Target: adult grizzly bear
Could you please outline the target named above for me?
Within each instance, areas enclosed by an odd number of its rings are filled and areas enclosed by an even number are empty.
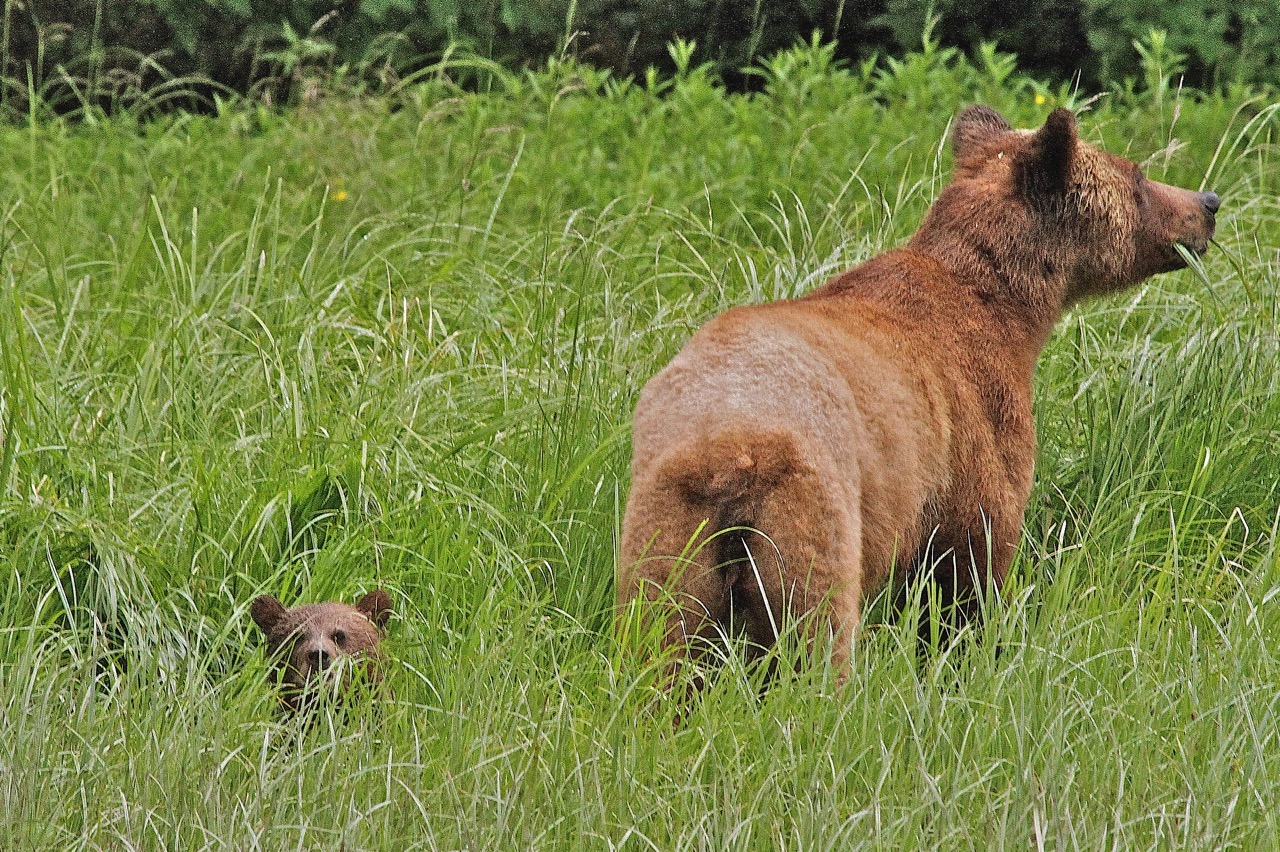
[[[995,110],[975,105],[962,111],[954,123],[955,174],[907,246],[872,258],[799,299],[732,309],[709,322],[643,390],[634,414],[632,485],[623,523],[618,583],[619,618],[637,597],[645,597],[663,620],[664,646],[682,658],[697,638],[710,638],[733,623],[757,646],[771,646],[784,616],[799,618],[808,644],[832,636],[831,661],[845,664],[864,601],[891,577],[929,578],[959,620],[974,615],[979,594],[1002,583],[1019,537],[1037,453],[1030,392],[1036,359],[1064,308],[1085,297],[1110,293],[1184,265],[1176,244],[1202,254],[1213,234],[1219,197],[1149,181],[1134,163],[1078,141],[1075,116],[1056,109],[1038,131],[1015,131]]]
[[[379,588],[364,595],[354,606],[338,602],[325,602],[286,608],[274,597],[266,595],[254,599],[250,606],[250,614],[265,636],[273,673],[281,688],[281,699],[285,708],[291,711],[301,710],[313,702],[324,679],[345,658],[359,666],[360,673],[370,682],[379,682],[378,647],[392,610],[389,594]],[[346,687],[350,671],[339,671],[339,680],[331,686]]]

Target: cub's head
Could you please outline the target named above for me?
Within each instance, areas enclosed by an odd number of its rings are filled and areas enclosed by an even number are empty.
[[[251,602],[250,614],[264,634],[273,672],[281,687],[281,697],[287,709],[298,710],[312,702],[321,684],[328,684],[338,695],[350,682],[354,674],[375,682],[380,679],[378,664],[378,646],[392,609],[389,595],[379,588],[363,596],[354,606],[336,602],[316,603],[286,609],[275,597],[264,595]]]
[[[958,115],[953,129],[956,169],[949,204],[953,211],[967,213],[970,230],[989,228],[986,238],[1001,261],[1032,268],[1023,271],[1065,283],[1064,303],[1126,287],[1161,272],[1177,269],[1186,265],[1176,245],[1202,255],[1213,235],[1220,199],[1215,193],[1186,190],[1147,179],[1135,163],[1078,140],[1075,115],[1063,108],[1053,111],[1038,131],[1013,130],[1000,114],[989,107],[971,106]]]

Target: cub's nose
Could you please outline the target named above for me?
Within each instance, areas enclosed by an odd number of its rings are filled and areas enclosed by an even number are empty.
[[[310,664],[312,672],[319,672],[325,670],[329,665],[331,661],[331,656],[324,649],[313,649],[308,654],[308,660]]]
[[[1211,214],[1215,214],[1219,209],[1221,201],[1220,197],[1215,193],[1211,191],[1201,193],[1201,200],[1203,205]]]

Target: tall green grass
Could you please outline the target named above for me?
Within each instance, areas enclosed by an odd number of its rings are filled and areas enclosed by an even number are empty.
[[[1002,848],[1267,848],[1277,843],[1280,788],[1280,572],[1275,551],[1280,497],[1277,108],[1231,95],[1104,98],[1083,115],[1084,136],[1145,163],[1154,178],[1221,193],[1218,244],[1202,266],[1071,311],[1050,343],[1036,380],[1042,453],[1020,558],[980,640],[919,662],[911,623],[884,614],[863,632],[847,687],[819,668],[758,691],[759,674],[732,662],[683,716],[654,698],[651,675],[620,663],[610,632],[616,533],[627,489],[628,417],[639,388],[704,320],[731,305],[793,296],[909,236],[948,175],[947,121],[962,104],[982,99],[1026,127],[1072,95],[1050,92],[997,66],[975,71],[920,54],[885,72],[833,70],[816,49],[775,60],[764,95],[729,98],[698,68],[666,88],[619,84],[569,65],[505,81],[489,95],[460,95],[442,78],[371,100],[328,99],[285,115],[242,105],[217,116],[0,129],[8,164],[0,178],[0,844],[7,848]],[[277,719],[247,601],[264,591],[291,602],[353,596],[377,583],[392,591],[398,610],[388,640],[394,701],[305,727]]]

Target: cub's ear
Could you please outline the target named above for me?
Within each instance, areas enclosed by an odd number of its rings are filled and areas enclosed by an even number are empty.
[[[268,637],[276,636],[280,627],[287,615],[287,611],[275,597],[268,595],[263,595],[253,600],[250,606],[250,614],[255,622]]]
[[[1067,109],[1058,108],[1049,115],[1043,127],[1035,132],[1016,155],[1015,164],[1018,187],[1024,198],[1033,203],[1062,199],[1069,190],[1076,157],[1077,127],[1075,115]]]
[[[974,105],[966,108],[957,116],[952,130],[953,140],[953,151],[957,160],[964,160],[976,153],[982,146],[1012,129],[1008,122],[995,110],[986,106]]]
[[[362,597],[354,606],[380,629],[384,629],[392,611],[392,606],[390,598],[387,592],[381,589],[374,589]]]

